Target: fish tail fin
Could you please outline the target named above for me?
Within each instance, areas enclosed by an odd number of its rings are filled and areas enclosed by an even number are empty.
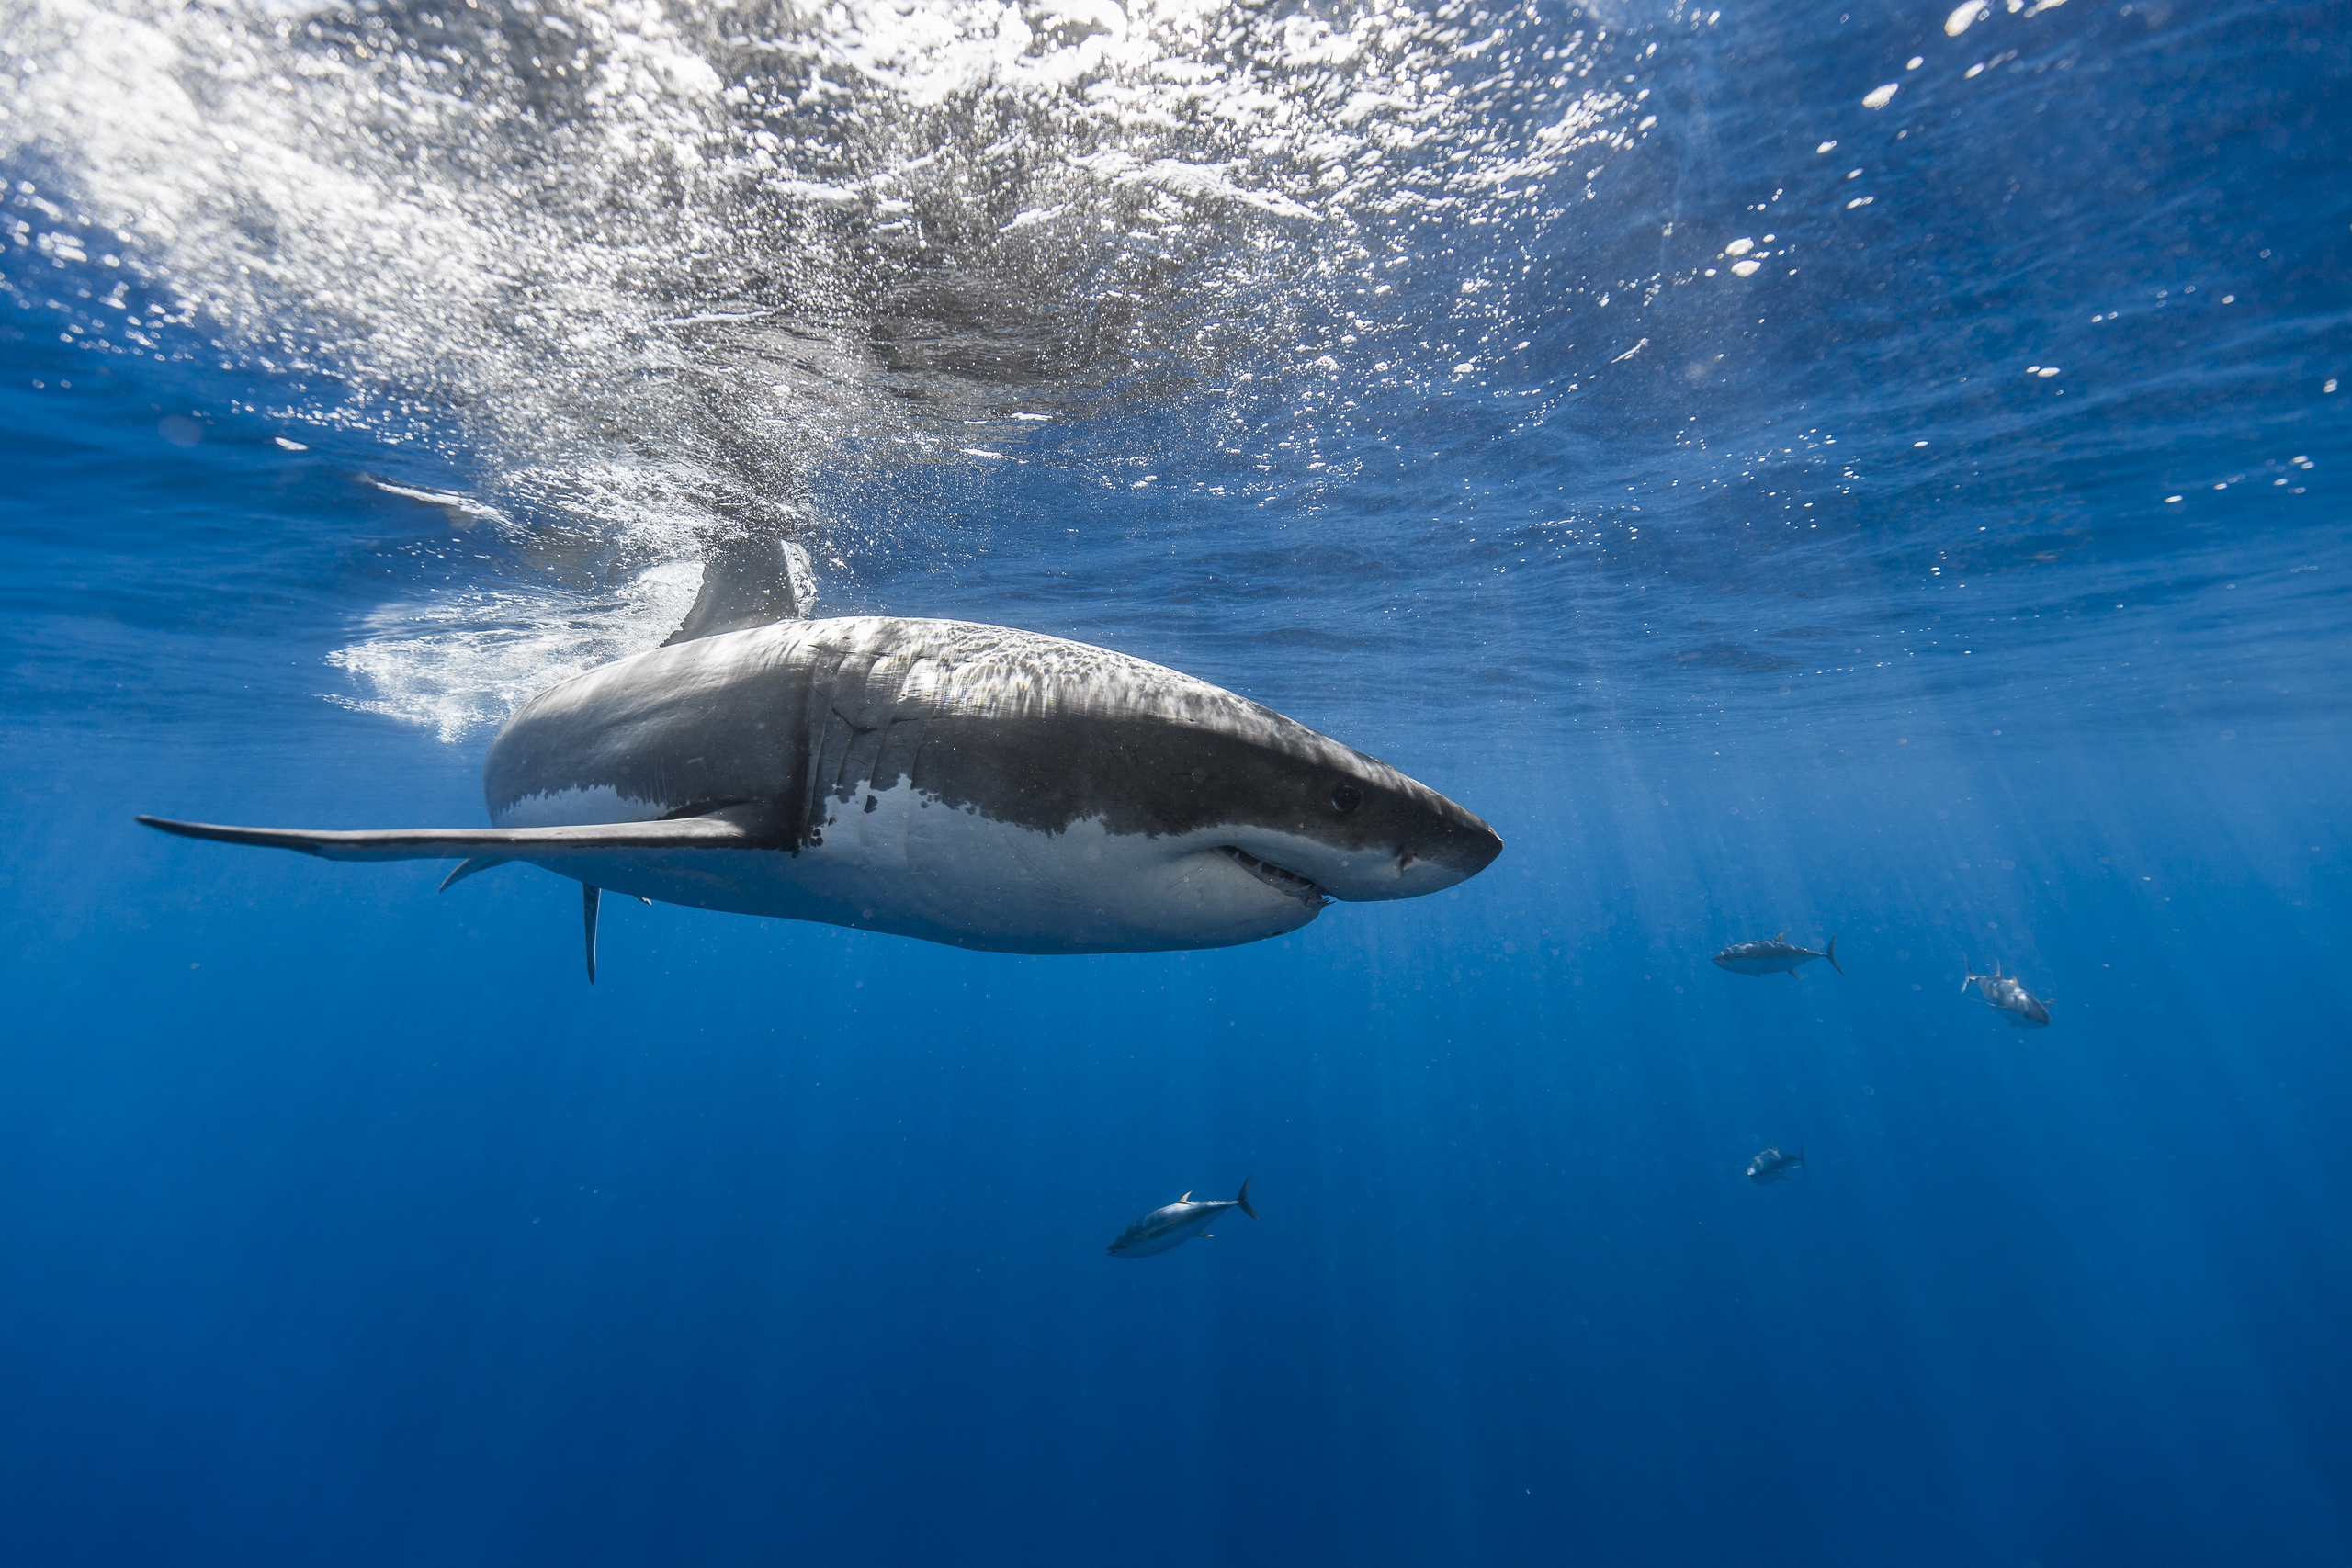
[[[1250,1202],[1249,1192],[1250,1178],[1245,1178],[1236,1201],[1245,1213],[1255,1221],[1260,1218]]]
[[[1804,1145],[1801,1143],[1799,1151],[1795,1162],[1800,1168],[1809,1168],[1806,1164]]]
[[[1961,988],[1962,994],[1965,994],[1970,985],[1973,983],[1975,977],[1973,973],[1973,966],[1963,955],[1963,981]]]
[[[1843,976],[1844,972],[1837,960],[1836,950],[1837,938],[1833,935],[1828,941],[1825,952],[1825,955],[1834,969]]]

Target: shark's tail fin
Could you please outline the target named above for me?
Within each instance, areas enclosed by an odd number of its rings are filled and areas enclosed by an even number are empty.
[[[1250,1202],[1249,1192],[1250,1178],[1245,1178],[1236,1201],[1254,1222],[1260,1218]]]
[[[1809,1169],[1806,1164],[1804,1147],[1802,1143],[1794,1162],[1800,1168]]]
[[[1835,952],[1837,939],[1834,935],[1827,941],[1825,955],[1834,969],[1842,976],[1843,974],[1842,966],[1838,964]]]
[[[1976,978],[1973,971],[1973,964],[1963,957],[1963,981],[1961,988],[1962,994],[1965,994],[1969,987]]]

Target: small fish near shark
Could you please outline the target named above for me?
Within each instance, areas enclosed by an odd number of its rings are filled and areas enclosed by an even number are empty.
[[[2016,976],[2002,975],[1997,961],[1991,976],[1974,975],[1964,959],[1962,994],[1974,985],[1985,1004],[2007,1015],[2007,1021],[2012,1027],[2030,1029],[2047,1028],[2052,1022],[2046,999],[2034,997]]]
[[[879,615],[804,620],[806,553],[775,540],[707,559],[703,592],[670,642],[562,682],[524,703],[492,741],[483,770],[490,827],[337,831],[221,826],[141,816],[141,823],[183,837],[285,849],[339,861],[459,860],[443,886],[513,861],[581,882],[589,977],[594,982],[600,889],[707,909],[824,922],[996,953],[1101,953],[1212,948],[1268,939],[1306,926],[1330,902],[1410,898],[1451,887],[1485,869],[1503,847],[1492,828],[1453,801],[1371,757],[1238,694],[1141,659],[1049,636],[977,623]]]
[[[1793,1155],[1784,1155],[1775,1145],[1755,1155],[1745,1174],[1753,1182],[1758,1185],[1772,1185],[1787,1179],[1792,1174],[1807,1170],[1803,1146]]]
[[[1212,1238],[1207,1227],[1227,1212],[1237,1208],[1255,1221],[1259,1218],[1249,1201],[1250,1179],[1246,1178],[1235,1201],[1193,1201],[1189,1190],[1177,1201],[1156,1210],[1128,1226],[1107,1248],[1110,1257],[1140,1258],[1165,1253],[1195,1237]]]
[[[1782,933],[1769,941],[1753,941],[1729,945],[1713,955],[1713,963],[1730,972],[1758,977],[1781,973],[1794,978],[1797,969],[1815,959],[1826,959],[1842,976],[1843,971],[1835,955],[1836,937],[1829,938],[1825,949],[1818,952],[1788,942]]]

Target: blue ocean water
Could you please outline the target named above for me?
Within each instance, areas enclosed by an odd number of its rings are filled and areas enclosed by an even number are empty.
[[[2352,1557],[2352,982],[2346,982],[2352,308],[2352,12],[2332,4],[1666,6],[610,4],[236,9],[6,0],[0,148],[5,1032],[0,1057],[0,1561],[28,1563],[2319,1563]],[[1220,953],[1034,959],[607,899],[599,984],[583,984],[572,885],[514,869],[434,896],[437,864],[350,866],[162,839],[131,814],[325,827],[479,824],[481,755],[504,712],[560,675],[662,640],[693,594],[701,540],[747,518],[799,531],[828,612],[959,615],[1103,643],[1228,685],[1397,764],[1493,821],[1509,848],[1466,885]],[[1249,1175],[1262,1220],[1141,1262],[1103,1256],[1123,1225],[1186,1189],[1222,1198]],[[1840,955],[1791,981],[1725,975],[1708,954],[1778,931]],[[1997,961],[2052,1000],[2048,1031],[2006,1029],[1959,981]],[[1758,1188],[1749,1157],[1802,1145],[1805,1174]]]

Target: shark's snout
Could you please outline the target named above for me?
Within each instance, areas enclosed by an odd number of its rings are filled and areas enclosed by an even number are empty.
[[[1504,846],[1499,835],[1483,820],[1465,811],[1461,814],[1466,821],[1454,836],[1458,846],[1455,858],[1460,872],[1455,880],[1465,880],[1485,869],[1498,857]]]
[[[1397,843],[1392,855],[1364,868],[1367,875],[1347,878],[1348,886],[1332,886],[1330,889],[1337,897],[1357,900],[1418,897],[1453,886],[1481,873],[1499,856],[1504,842],[1486,822],[1440,796],[1444,810],[1430,813],[1425,820],[1412,824]]]

